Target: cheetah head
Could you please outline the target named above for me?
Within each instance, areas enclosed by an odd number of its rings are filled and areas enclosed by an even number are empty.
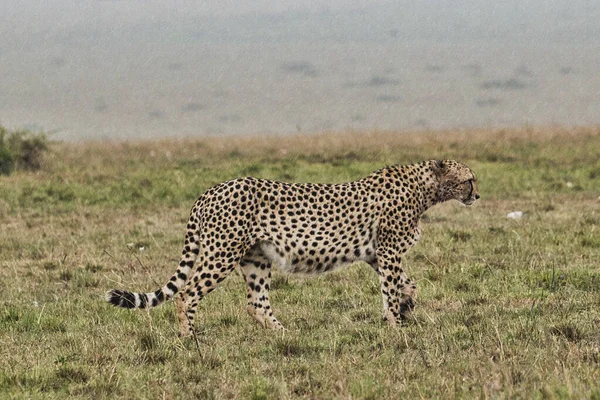
[[[436,160],[432,162],[432,167],[438,182],[438,198],[441,202],[454,199],[466,205],[470,205],[474,204],[476,200],[480,198],[478,190],[477,179],[473,171],[465,165],[459,162],[451,160]]]

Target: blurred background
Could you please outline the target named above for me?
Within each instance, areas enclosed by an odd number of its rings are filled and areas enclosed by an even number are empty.
[[[138,139],[167,137],[338,131],[361,131],[379,129],[410,130],[537,125],[588,125],[600,123],[600,0],[503,1],[471,0],[392,1],[292,0],[277,1],[105,0],[13,0],[0,2],[0,123],[8,128],[55,131],[51,138],[74,141],[90,139]]]

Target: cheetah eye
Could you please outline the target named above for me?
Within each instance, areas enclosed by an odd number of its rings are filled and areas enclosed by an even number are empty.
[[[459,184],[462,189],[468,189],[472,190],[473,188],[473,180],[471,179],[463,181]]]

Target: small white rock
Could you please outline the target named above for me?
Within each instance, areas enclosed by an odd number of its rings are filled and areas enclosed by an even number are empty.
[[[573,188],[574,186],[575,185],[571,182],[567,182],[566,185],[568,188]]]
[[[507,214],[507,218],[515,220],[521,219],[523,215],[523,212],[521,211],[514,211]]]

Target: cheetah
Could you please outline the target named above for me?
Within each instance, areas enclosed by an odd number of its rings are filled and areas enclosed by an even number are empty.
[[[249,177],[231,180],[214,186],[201,195],[192,207],[179,266],[166,285],[154,292],[138,293],[113,289],[106,294],[106,300],[112,305],[127,308],[148,308],[157,306],[177,295],[176,301],[180,336],[192,335],[198,302],[216,288],[238,266],[246,283],[248,313],[263,327],[278,330],[284,328],[274,315],[269,299],[271,270],[274,266],[286,272],[311,274],[322,273],[359,261],[368,263],[378,274],[383,302],[383,318],[393,327],[413,311],[416,285],[405,273],[402,263],[403,256],[420,238],[419,220],[423,213],[433,205],[453,199],[470,206],[480,197],[475,173],[464,164],[451,160],[432,160],[410,165],[394,165],[383,168],[362,179],[339,184],[287,183]]]

